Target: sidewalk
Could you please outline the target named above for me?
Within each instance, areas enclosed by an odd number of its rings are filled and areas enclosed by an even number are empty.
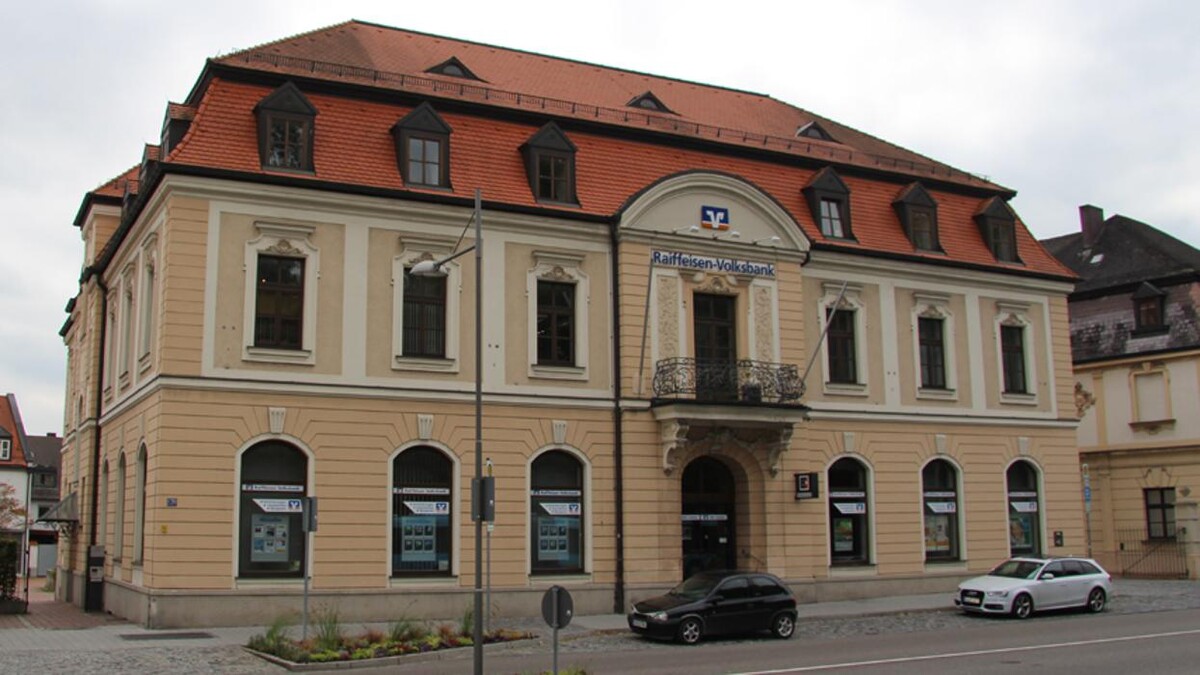
[[[0,617],[0,652],[12,650],[90,651],[95,650],[119,650],[168,646],[243,645],[254,635],[264,632],[265,628],[260,626],[162,630],[143,628],[103,614],[86,614],[68,603],[57,602],[43,593],[36,602],[31,588],[30,614],[18,617]],[[809,620],[951,609],[952,604],[948,593],[803,604],[798,607],[798,621]],[[626,616],[622,614],[577,615],[565,632],[580,636],[592,633],[627,630]],[[529,619],[521,619],[524,628],[532,625]],[[550,630],[537,621],[546,632]]]

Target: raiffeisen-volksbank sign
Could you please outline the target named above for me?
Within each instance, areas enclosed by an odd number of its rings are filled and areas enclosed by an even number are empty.
[[[758,262],[735,258],[702,256],[675,251],[667,251],[653,250],[651,254],[652,264],[656,266],[725,273],[775,278],[775,263]]]

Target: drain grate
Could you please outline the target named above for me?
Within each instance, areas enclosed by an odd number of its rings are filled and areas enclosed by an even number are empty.
[[[214,637],[211,633],[205,632],[189,631],[177,631],[175,632],[149,633],[129,634],[120,634],[119,637],[124,640],[136,641],[147,640],[172,640],[195,639],[205,639]]]

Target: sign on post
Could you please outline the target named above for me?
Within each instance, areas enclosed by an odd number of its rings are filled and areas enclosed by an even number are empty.
[[[548,588],[542,599],[542,615],[547,624],[553,629],[553,674],[558,675],[558,630],[570,624],[573,613],[573,601],[569,592],[561,586],[555,585]]]

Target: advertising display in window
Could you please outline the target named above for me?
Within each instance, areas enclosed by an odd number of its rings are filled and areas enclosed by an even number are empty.
[[[949,461],[936,459],[926,464],[922,471],[922,492],[925,556],[927,561],[959,560],[958,541],[958,522],[957,469]]]
[[[1017,461],[1009,467],[1006,475],[1009,522],[1010,554],[1016,555],[1040,554],[1040,540],[1039,523],[1040,501],[1037,472],[1033,465],[1026,461]]]
[[[240,495],[239,575],[243,577],[300,577],[304,571],[305,548],[302,533],[302,499],[306,494],[307,459],[301,451],[287,443],[268,440],[249,449],[242,455]]]
[[[583,532],[584,501],[583,464],[569,453],[561,450],[552,450],[539,455],[531,464],[530,489],[530,549],[531,571],[535,573],[568,573],[584,571]]]
[[[285,515],[256,513],[251,516],[252,533],[251,538],[251,552],[250,559],[252,563],[284,563],[288,562],[289,526],[289,518]]]
[[[421,447],[406,450],[395,459],[392,495],[392,572],[393,576],[408,575],[449,575],[452,571],[452,483],[453,465],[448,457],[434,448]]]

